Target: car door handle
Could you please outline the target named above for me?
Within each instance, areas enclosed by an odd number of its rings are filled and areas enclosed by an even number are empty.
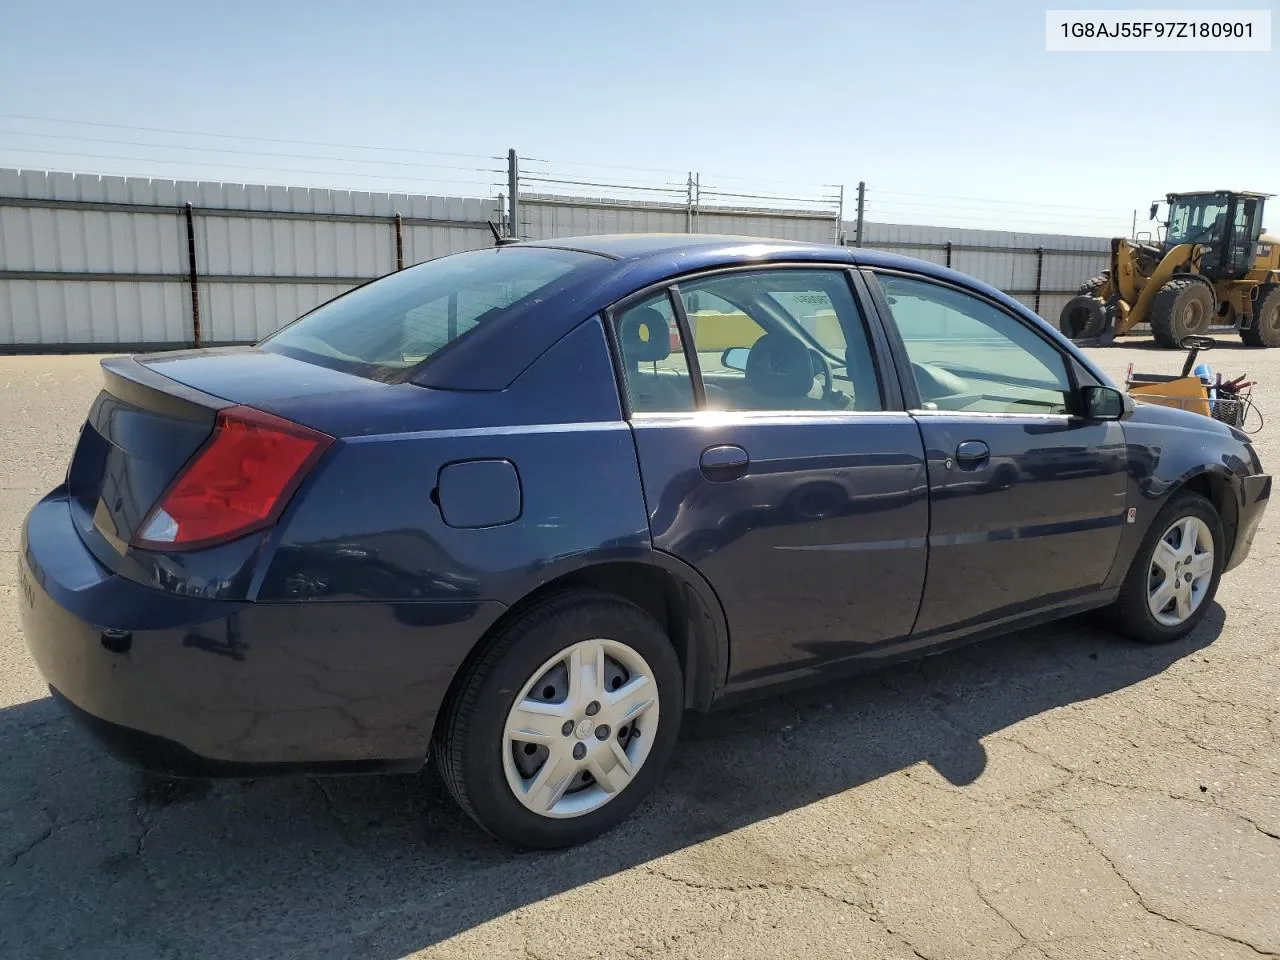
[[[750,463],[749,457],[746,450],[736,445],[716,445],[706,449],[701,453],[700,466],[703,474],[709,481],[724,482],[739,478],[746,474]]]
[[[976,466],[987,460],[990,454],[988,445],[981,441],[971,440],[960,443],[956,450],[955,458],[958,464],[964,467],[971,467]]]

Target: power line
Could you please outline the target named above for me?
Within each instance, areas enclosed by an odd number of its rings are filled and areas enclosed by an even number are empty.
[[[703,189],[699,191],[699,196],[712,196],[716,197],[750,199],[800,203],[823,204],[831,205],[837,201],[838,197],[797,197],[740,193],[726,192]]]
[[[75,136],[0,130],[0,134],[115,145],[147,147],[158,149],[184,150],[202,153],[220,153],[237,155],[295,159],[332,161],[346,163],[373,164],[409,167],[422,170],[426,166],[433,170],[444,170],[489,173],[505,173],[505,169],[456,166],[431,163],[425,164],[418,162],[389,160],[378,158],[357,158],[308,154],[285,153],[175,144],[162,144],[139,141],[131,141]]]
[[[768,184],[789,186],[794,189],[797,185],[794,181],[701,172],[678,170],[671,168],[658,168],[548,159],[520,156],[520,163],[539,163],[568,168],[581,168],[624,171],[683,176],[698,174],[705,181],[711,178],[718,180],[728,180],[750,184]],[[813,184],[814,189],[825,189],[840,190],[841,184]],[[559,175],[568,175],[557,169],[555,173]],[[551,171],[537,171],[550,173]]]
[[[573,161],[564,161],[521,156],[519,159],[522,164],[529,163],[537,163],[560,166],[608,170],[639,172],[684,176],[689,176],[689,171],[662,168],[640,167]]]
[[[870,208],[873,202],[878,209],[886,207],[897,209],[937,211],[954,211],[985,216],[1001,216],[1025,213],[1059,219],[1100,220],[1124,217],[1123,213],[1111,210],[1109,215],[1084,212],[1041,211],[1033,206],[1004,209],[996,209],[939,203],[923,203],[899,201],[869,201],[866,206]]]
[[[940,195],[903,191],[893,191],[868,188],[867,193],[879,196],[894,196],[915,197],[940,200],[957,200],[984,203],[1005,204],[1038,208],[1052,208],[1090,210],[1101,212],[1111,212],[1110,208],[1090,207],[1072,204],[1052,204],[1035,201],[1008,200],[1004,199]]]
[[[909,227],[931,226],[952,229],[989,230],[1004,232],[1063,233],[1070,235],[1086,235],[1079,232],[1084,230],[1103,231],[1107,235],[1118,235],[1116,231],[1127,233],[1128,225],[1121,222],[1118,218],[1114,221],[1100,220],[1090,223],[1066,223],[1049,219],[1028,219],[1016,217],[998,218],[987,223],[958,215],[925,216],[905,215],[911,217],[910,221],[897,219],[893,214],[888,214],[894,219],[868,219],[868,223]]]
[[[947,223],[958,226],[967,226],[976,229],[994,229],[993,225],[1000,225],[1000,229],[1012,229],[1007,224],[1055,224],[1061,227],[1093,230],[1105,226],[1109,233],[1121,225],[1128,233],[1129,225],[1128,218],[1117,217],[1109,218],[1101,217],[1089,219],[1079,218],[1045,217],[1023,214],[995,214],[977,215],[945,211],[898,211],[888,210],[868,213],[868,217],[882,220],[888,217],[904,223]]]
[[[570,185],[649,192],[658,192],[676,194],[682,194],[686,191],[684,185],[654,186],[641,186],[593,181],[562,179],[522,174],[520,178],[522,182],[533,182],[566,185]]]
[[[254,171],[265,171],[343,177],[356,177],[395,182],[399,181],[459,185],[482,186],[486,184],[471,180],[414,177],[403,175],[386,175],[348,171],[319,170],[259,165],[244,165],[210,161],[178,160],[159,158],[71,152],[21,148],[3,148],[0,152],[19,153],[105,160],[119,160],[157,164],[179,164]]]
[[[373,150],[484,160],[498,160],[506,158],[494,156],[454,152],[423,150],[416,148],[332,142],[327,142],[220,133],[140,126],[104,122],[0,113],[0,118],[36,122],[69,124],[156,133],[235,140],[341,148]]]

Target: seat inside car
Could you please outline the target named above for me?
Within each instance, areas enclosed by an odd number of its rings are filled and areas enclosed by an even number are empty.
[[[746,360],[745,381],[757,406],[766,409],[783,401],[786,409],[830,409],[825,400],[808,397],[813,390],[815,376],[820,372],[807,346],[796,337],[782,332],[775,331],[764,334],[751,347]]]
[[[670,354],[670,337],[668,323],[659,311],[650,306],[626,312],[619,325],[619,343],[625,372],[630,388],[632,408],[638,411],[675,411],[693,409],[691,386],[687,377],[640,370],[640,363],[656,363],[666,360]]]

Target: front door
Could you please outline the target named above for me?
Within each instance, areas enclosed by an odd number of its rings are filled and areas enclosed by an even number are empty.
[[[717,592],[727,616],[731,640],[730,685],[746,688],[844,659],[879,656],[911,633],[926,573],[928,508],[924,453],[918,428],[907,412],[887,410],[866,326],[852,295],[847,274],[839,269],[773,268],[722,273],[689,280],[613,311],[654,545],[697,568]],[[687,351],[676,320],[682,315],[693,340]]]
[[[1009,311],[959,288],[907,275],[880,273],[879,284],[908,360],[917,395],[911,402],[927,451],[931,511],[928,577],[913,641],[929,642],[1067,604],[1097,592],[1109,574],[1119,544],[1126,508],[1126,455],[1122,428],[1116,422],[1087,422],[1072,415],[1075,392],[1069,359],[1056,344]]]

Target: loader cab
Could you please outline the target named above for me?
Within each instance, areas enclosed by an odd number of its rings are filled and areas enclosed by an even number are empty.
[[[1205,246],[1200,265],[1200,273],[1215,282],[1242,279],[1252,269],[1257,242],[1261,231],[1265,194],[1228,191],[1208,192],[1166,195],[1169,209],[1163,245],[1165,253],[1181,244],[1193,243]]]

